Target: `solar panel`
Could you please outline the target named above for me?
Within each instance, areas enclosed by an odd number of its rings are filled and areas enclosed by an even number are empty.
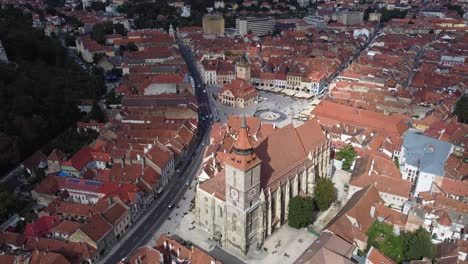
[[[87,185],[96,186],[101,186],[102,183],[98,181],[90,181],[89,180],[85,181],[86,186]]]
[[[78,184],[80,181],[79,179],[75,179],[71,178],[73,179],[68,179],[69,182]]]

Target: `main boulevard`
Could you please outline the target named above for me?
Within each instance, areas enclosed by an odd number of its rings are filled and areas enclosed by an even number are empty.
[[[141,217],[140,221],[136,222],[132,228],[123,239],[112,248],[110,252],[101,262],[104,263],[114,264],[118,262],[129,255],[138,248],[147,244],[158,229],[164,222],[170,214],[170,210],[169,205],[176,205],[183,196],[188,188],[186,182],[193,180],[197,172],[201,165],[205,144],[200,144],[207,139],[212,121],[212,114],[209,103],[209,99],[190,52],[181,41],[177,40],[181,53],[187,64],[190,75],[193,79],[199,108],[199,131],[197,141],[192,154],[178,169],[179,173],[176,173],[159,198],[148,208],[146,213]]]

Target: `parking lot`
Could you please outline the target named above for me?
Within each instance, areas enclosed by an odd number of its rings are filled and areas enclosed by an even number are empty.
[[[222,87],[222,85],[214,85],[210,86],[207,86],[207,91],[213,107],[214,119],[224,123],[229,115],[240,115],[253,116],[256,111],[263,110],[274,110],[283,113],[286,118],[278,121],[273,121],[277,126],[282,127],[291,123],[291,121],[295,127],[303,123],[303,121],[292,118],[298,116],[300,112],[309,107],[309,103],[313,100],[309,99],[303,99],[292,97],[290,97],[280,93],[275,93],[262,91],[258,91],[259,96],[259,100],[255,103],[249,105],[245,108],[238,108],[224,105],[214,99],[219,91]],[[269,122],[264,120],[262,121]]]

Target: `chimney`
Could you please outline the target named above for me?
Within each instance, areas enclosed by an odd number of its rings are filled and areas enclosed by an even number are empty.
[[[374,166],[374,161],[376,160],[372,159],[371,166],[368,172],[368,176],[370,176],[373,170]]]
[[[375,206],[372,205],[370,209],[370,214],[371,218],[374,218],[375,212]]]

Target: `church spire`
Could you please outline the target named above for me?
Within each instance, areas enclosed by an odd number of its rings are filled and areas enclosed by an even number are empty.
[[[253,153],[253,148],[248,136],[248,128],[246,122],[246,118],[244,114],[241,122],[241,126],[239,131],[238,136],[233,146],[234,148],[233,150],[236,154],[241,155],[248,155]]]

